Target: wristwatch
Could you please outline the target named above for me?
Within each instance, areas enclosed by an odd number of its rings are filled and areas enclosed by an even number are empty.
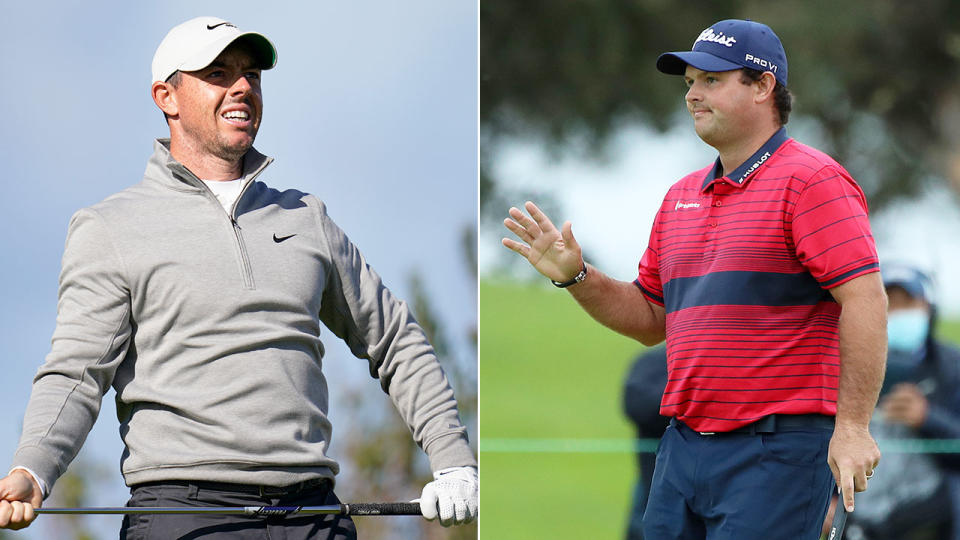
[[[565,282],[559,282],[551,279],[552,284],[559,288],[565,288],[581,282],[586,278],[587,274],[587,268],[585,264],[584,265],[580,272],[570,280]]]

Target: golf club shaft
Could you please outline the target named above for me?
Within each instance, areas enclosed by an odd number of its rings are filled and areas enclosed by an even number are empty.
[[[844,530],[848,515],[846,511],[842,495],[842,492],[838,496],[833,519],[830,531],[827,537],[827,540],[842,540]]]
[[[419,503],[354,503],[348,504],[317,506],[263,506],[233,507],[89,507],[67,508],[39,508],[34,510],[38,514],[215,514],[219,515],[282,516],[296,514],[331,514],[357,516],[392,515],[422,515]]]

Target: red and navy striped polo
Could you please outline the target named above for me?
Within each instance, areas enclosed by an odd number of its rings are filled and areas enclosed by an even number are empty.
[[[635,282],[649,300],[665,307],[669,378],[661,404],[661,414],[678,418],[699,432],[726,432],[772,413],[835,415],[840,366],[838,327],[840,308],[828,290],[860,275],[879,270],[878,257],[868,221],[865,195],[846,170],[826,154],[788,138],[783,128],[735,171],[719,178],[720,162],[684,177],[669,190],[658,213]]]

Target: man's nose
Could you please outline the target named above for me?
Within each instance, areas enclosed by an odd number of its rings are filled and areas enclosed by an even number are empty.
[[[230,87],[230,94],[235,96],[248,94],[251,93],[253,88],[249,81],[245,75],[240,75],[237,79]]]

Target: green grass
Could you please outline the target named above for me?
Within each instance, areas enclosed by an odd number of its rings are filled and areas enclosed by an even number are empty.
[[[636,476],[635,457],[629,453],[591,454],[496,453],[483,451],[483,440],[495,438],[632,438],[633,430],[621,412],[621,387],[632,358],[643,348],[639,343],[611,332],[588,318],[567,293],[548,287],[482,282],[480,286],[480,458],[483,470],[481,539],[593,538],[622,538],[630,503],[630,493]]]
[[[941,320],[936,328],[936,333],[937,337],[947,342],[960,345],[960,320]]]
[[[625,454],[608,455],[562,454],[513,454],[481,452],[482,472],[480,538],[485,540],[504,539],[610,539],[623,538],[636,473],[632,456]]]
[[[489,279],[480,283],[480,456],[482,472],[480,538],[489,539],[623,538],[636,473],[635,458],[631,453],[512,453],[483,451],[484,439],[554,438],[559,439],[628,439],[635,435],[620,409],[623,380],[631,361],[643,346],[608,330],[591,320],[567,293],[544,284],[524,285]],[[941,321],[936,333],[944,340],[960,344],[960,320]]]

